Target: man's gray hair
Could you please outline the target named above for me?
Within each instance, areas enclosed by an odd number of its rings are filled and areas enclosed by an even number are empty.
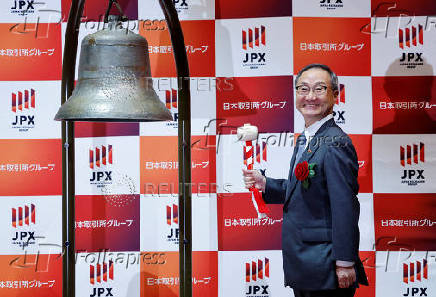
[[[333,91],[335,91],[339,90],[338,82],[338,78],[336,74],[328,66],[323,64],[314,63],[306,66],[299,71],[295,79],[295,86],[296,86],[298,81],[302,74],[304,72],[310,69],[314,68],[318,68],[324,70],[329,73],[331,80],[331,87]]]

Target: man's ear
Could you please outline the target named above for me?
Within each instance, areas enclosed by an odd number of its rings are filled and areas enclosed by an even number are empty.
[[[336,99],[339,95],[339,90],[335,90],[334,92],[333,90],[333,94]]]

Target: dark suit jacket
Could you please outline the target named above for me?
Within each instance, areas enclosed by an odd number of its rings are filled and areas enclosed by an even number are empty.
[[[267,203],[283,203],[282,249],[285,278],[285,285],[302,290],[321,290],[338,288],[338,284],[335,269],[336,260],[354,261],[358,283],[367,284],[366,275],[358,255],[359,243],[359,234],[358,223],[360,206],[356,196],[359,188],[357,180],[358,172],[357,154],[350,139],[335,123],[332,118],[322,125],[308,145],[299,162],[307,161],[316,164],[315,171],[316,175],[310,179],[310,185],[306,191],[291,171],[287,180],[267,178],[264,198]],[[295,162],[296,149],[289,165],[292,170]]]

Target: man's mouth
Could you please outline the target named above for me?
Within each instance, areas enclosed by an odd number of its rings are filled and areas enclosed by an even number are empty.
[[[315,109],[319,107],[319,104],[305,104],[303,107],[311,109]]]

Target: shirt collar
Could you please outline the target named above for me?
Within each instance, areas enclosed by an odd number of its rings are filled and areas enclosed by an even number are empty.
[[[304,132],[306,139],[312,139],[316,133],[323,124],[329,120],[333,118],[333,114],[331,112],[330,114],[326,116],[320,120],[314,123],[308,127],[304,129]]]

